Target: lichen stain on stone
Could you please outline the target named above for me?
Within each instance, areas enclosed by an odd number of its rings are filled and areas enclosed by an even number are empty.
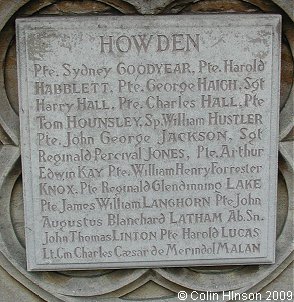
[[[78,33],[75,33],[71,35],[61,34],[59,39],[57,41],[58,46],[61,47],[66,48],[71,52],[73,47],[74,47],[80,42],[83,40],[84,33],[82,32]]]
[[[27,39],[28,47],[28,54],[29,60],[34,60],[38,61],[43,59],[45,54],[52,51],[52,49],[50,43],[48,43],[49,38],[55,35],[53,34],[55,33],[51,33],[44,31],[42,32],[37,34],[33,33],[29,34]]]
[[[262,59],[266,58],[268,56],[269,52],[267,51],[260,51],[256,53],[253,54],[257,57],[257,58]]]
[[[61,35],[60,36],[60,40],[58,41],[58,45],[61,47],[67,48],[70,52],[72,49],[72,45],[70,41],[69,42],[70,36],[68,35],[63,34]]]
[[[260,36],[266,37],[271,36],[271,32],[263,30],[259,30],[261,31],[257,31],[257,34]]]
[[[261,45],[261,43],[268,47],[269,46],[270,46],[268,39],[263,38],[259,37],[253,38],[248,37],[248,42],[251,42],[252,44],[256,44],[260,43]]]
[[[255,56],[260,59],[264,59],[265,58],[269,55],[270,51],[270,46],[271,38],[270,40],[271,33],[269,33],[265,31],[259,31],[257,37],[252,37],[248,36],[246,37],[249,43],[252,43],[252,49],[256,50],[251,53]]]

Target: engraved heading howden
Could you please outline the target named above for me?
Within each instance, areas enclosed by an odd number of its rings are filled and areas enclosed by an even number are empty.
[[[25,211],[27,259],[28,270],[50,270],[217,265],[269,263],[274,262],[278,122],[279,96],[279,36],[280,17],[273,15],[198,15],[194,16],[162,16],[31,18],[17,20],[18,68],[20,100],[21,137]]]

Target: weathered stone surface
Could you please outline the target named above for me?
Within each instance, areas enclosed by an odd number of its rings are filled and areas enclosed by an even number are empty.
[[[13,279],[1,266],[0,268],[0,279],[1,277],[0,288],[1,294],[0,298],[0,302],[20,301],[27,302],[40,302],[45,301],[39,298],[31,292],[30,291],[26,291],[26,288],[20,283],[16,281],[18,280]]]
[[[23,164],[28,269],[37,270],[166,266],[269,263],[274,262],[277,158],[277,133],[279,101],[280,16],[247,16],[229,15],[223,16],[208,15],[200,17],[188,16],[179,27],[180,18],[158,17],[105,17],[17,19],[19,81],[20,86]]]
[[[178,301],[177,292],[181,290],[213,291],[221,289],[227,291],[238,288],[239,292],[256,293],[260,290],[264,298],[268,298],[267,290],[281,294],[293,288],[293,267],[285,269],[291,260],[288,256],[293,249],[293,196],[293,133],[291,129],[293,125],[293,72],[294,29],[293,2],[286,0],[233,0],[223,9],[220,1],[211,0],[181,1],[152,1],[130,0],[126,2],[118,0],[103,1],[109,8],[99,8],[98,1],[72,1],[32,0],[12,1],[0,0],[0,70],[0,101],[1,105],[0,116],[0,140],[4,147],[0,146],[0,211],[1,215],[0,226],[0,249],[1,253],[0,264],[14,279],[8,278],[5,273],[0,277],[1,291],[0,301],[17,301],[28,296],[30,301],[40,301],[27,293],[33,292],[46,301],[120,301],[124,299],[156,301]],[[137,270],[103,270],[64,272],[26,272],[24,237],[22,188],[21,169],[15,153],[18,148],[18,116],[13,111],[18,112],[18,108],[14,29],[14,19],[18,16],[38,16],[46,14],[82,14],[90,11],[90,2],[94,3],[92,14],[123,14],[140,13],[144,11],[148,14],[156,13],[181,14],[183,18],[192,12],[244,12],[277,13],[282,15],[283,21],[281,96],[280,130],[279,183],[278,196],[276,262],[272,265],[200,267],[189,268],[161,269]],[[170,296],[166,289],[174,293],[174,299]]]

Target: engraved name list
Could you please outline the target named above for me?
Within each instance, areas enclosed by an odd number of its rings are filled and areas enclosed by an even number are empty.
[[[271,20],[260,15],[250,16],[227,15],[224,22],[223,16],[210,15],[204,16],[168,17],[81,17],[77,23],[77,18],[41,18],[21,19],[17,21],[21,130],[28,270],[39,270],[142,267],[270,263],[274,261],[275,215],[277,164],[277,147],[279,92],[279,16],[272,16]],[[249,19],[256,26],[245,26]]]

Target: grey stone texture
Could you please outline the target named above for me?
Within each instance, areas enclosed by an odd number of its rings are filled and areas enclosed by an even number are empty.
[[[64,17],[16,19],[22,155],[28,270],[146,267],[275,263],[275,235],[278,147],[278,129],[281,17],[277,15],[210,15],[201,16],[171,17],[167,16]]]
[[[238,1],[162,1],[101,1],[25,1],[0,1],[0,23],[1,27],[0,38],[1,80],[0,98],[1,102],[0,119],[1,126],[0,135],[1,145],[0,149],[1,197],[0,242],[1,286],[1,301],[118,301],[122,299],[161,301],[178,301],[177,292],[181,290],[207,292],[235,290],[240,293],[261,293],[264,299],[268,297],[268,292],[293,290],[293,267],[292,263],[293,239],[292,227],[293,221],[293,80],[293,53],[294,49],[293,8],[291,1],[272,1],[260,0]],[[103,14],[193,14],[206,12],[270,13],[281,14],[283,19],[282,34],[281,90],[279,140],[279,170],[277,202],[276,249],[276,263],[268,265],[197,267],[149,269],[69,271],[61,272],[27,272],[26,265],[22,187],[19,141],[19,128],[14,19],[19,17],[52,15]]]

